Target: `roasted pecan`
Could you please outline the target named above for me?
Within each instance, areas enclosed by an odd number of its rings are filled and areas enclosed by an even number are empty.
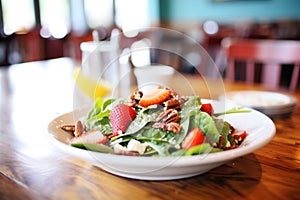
[[[174,99],[171,99],[167,101],[164,103],[165,107],[165,110],[171,109],[175,109],[177,110],[181,109],[182,106],[181,105],[178,99],[176,98],[172,98]]]
[[[184,97],[179,97],[178,100],[181,106],[181,108],[182,108],[186,100],[186,98]]]
[[[179,124],[175,122],[167,123],[165,123],[157,122],[153,124],[152,127],[154,128],[161,129],[163,130],[172,132],[176,134],[179,133],[180,129],[181,131],[181,125],[179,125]]]
[[[232,145],[228,147],[224,148],[227,150],[234,149],[240,146],[236,144],[235,144],[233,145]]]
[[[153,124],[152,127],[158,129],[167,130],[167,126],[166,123],[163,123],[157,122]]]
[[[167,123],[166,126],[167,126],[167,130],[176,134],[180,132],[181,128],[181,125],[177,123],[173,122],[169,123]]]
[[[171,98],[176,98],[178,95],[176,91],[171,88],[169,88],[167,89],[171,91]]]
[[[179,115],[177,110],[173,109],[169,109],[164,111],[157,117],[156,122],[167,123],[174,122],[178,122],[180,119]]]
[[[170,115],[166,121],[166,123],[173,123],[171,122],[177,123],[180,119],[179,115],[177,114],[170,113],[173,115]]]
[[[225,140],[223,136],[220,136],[219,141],[218,148],[219,148],[223,149],[224,143],[225,141],[223,140]]]
[[[177,133],[180,131],[181,127],[177,122],[180,120],[180,117],[177,110],[175,109],[167,109],[169,110],[164,110],[157,118],[155,123],[151,126],[154,128],[157,128],[175,133]]]
[[[75,130],[75,125],[62,125],[59,127],[65,131],[72,132],[72,134]]]
[[[233,137],[236,145],[237,144],[240,145],[243,140],[243,138],[242,137],[238,135],[234,135]]]
[[[137,91],[135,92],[131,95],[130,95],[129,99],[132,101],[137,101],[135,100],[139,101],[143,95],[144,94],[140,91]]]
[[[138,104],[140,100],[143,95],[144,94],[140,91],[137,91],[135,92],[131,95],[129,97],[129,101],[128,105],[132,107],[135,107],[137,104],[138,106]]]
[[[86,128],[84,124],[79,120],[80,121],[77,121],[75,125],[75,129],[74,133],[75,137],[77,137],[84,133],[86,130]]]
[[[158,117],[156,118],[156,122],[160,122],[161,121],[166,117],[167,117],[167,115],[171,112],[173,111],[170,109],[165,111],[164,111],[160,113]]]

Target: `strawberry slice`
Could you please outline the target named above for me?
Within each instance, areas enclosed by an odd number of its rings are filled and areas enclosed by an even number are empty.
[[[214,111],[214,110],[211,104],[209,103],[205,103],[207,104],[203,104],[202,103],[201,108],[200,110],[207,113],[211,116],[213,115]]]
[[[136,116],[136,111],[131,107],[127,105],[123,104],[119,104],[112,108],[112,109],[109,116],[112,126],[112,132],[114,136],[116,136],[125,132],[129,124],[133,121]]]
[[[197,127],[195,128],[193,128],[186,136],[181,144],[183,149],[187,150],[193,147],[203,143],[205,141],[205,137],[202,131]]]
[[[143,94],[142,98],[140,99],[139,104],[143,107],[147,107],[151,105],[157,104],[161,104],[162,103],[166,100],[170,98],[171,92],[170,90],[161,88],[148,88],[144,90],[142,90]]]
[[[73,137],[70,141],[71,144],[84,143],[101,144],[105,144],[107,141],[107,137],[102,134],[99,130],[93,130],[86,132],[82,134],[79,136]]]

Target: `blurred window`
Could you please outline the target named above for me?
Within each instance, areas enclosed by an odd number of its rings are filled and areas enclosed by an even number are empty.
[[[21,32],[25,31],[26,32],[34,27],[36,22],[35,21],[34,3],[33,0],[1,0],[2,2],[2,7],[4,30],[5,35],[9,35],[15,32]]]
[[[130,31],[132,34],[132,30],[143,28],[150,26],[150,21],[149,4],[149,0],[115,0],[116,19],[115,19],[117,26],[122,28],[126,35],[126,31]]]
[[[98,27],[107,27],[107,28],[113,25],[114,17],[114,5],[113,0],[84,0],[84,6],[87,23],[90,28],[94,29]]]
[[[40,0],[41,26],[42,24],[41,35],[46,38],[50,37],[61,38],[65,37],[70,31],[71,27],[70,11],[70,7],[69,0]]]

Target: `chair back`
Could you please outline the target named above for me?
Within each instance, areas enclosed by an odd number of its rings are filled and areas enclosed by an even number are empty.
[[[230,80],[235,80],[236,76],[236,61],[243,61],[245,64],[245,78],[247,82],[251,83],[255,82],[256,69],[257,63],[262,64],[261,75],[261,82],[267,87],[274,89],[279,89],[282,70],[282,66],[292,66],[293,68],[292,72],[291,79],[288,84],[289,91],[295,91],[297,86],[299,73],[300,63],[300,41],[284,40],[251,39],[242,39],[226,38],[222,40],[222,49],[225,50],[225,53],[227,60],[226,78]]]

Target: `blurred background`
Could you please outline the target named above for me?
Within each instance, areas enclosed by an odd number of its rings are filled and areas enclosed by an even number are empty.
[[[63,57],[70,57],[80,62],[81,58],[80,43],[93,40],[92,30],[98,30],[98,40],[107,40],[110,36],[111,30],[116,28],[123,31],[149,27],[163,27],[184,32],[204,47],[214,60],[216,59],[222,38],[229,37],[296,40],[300,40],[300,0],[203,0],[199,1],[189,0],[76,0],[0,0],[0,66],[7,66],[17,63]],[[125,38],[121,38],[120,46],[127,46],[131,39],[139,35],[129,35]],[[170,36],[163,39],[175,45],[180,39]]]

